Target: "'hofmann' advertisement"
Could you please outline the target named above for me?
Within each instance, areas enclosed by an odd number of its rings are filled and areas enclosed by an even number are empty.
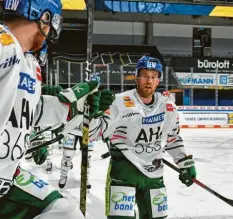
[[[180,83],[184,86],[233,86],[233,74],[221,74],[203,73],[190,73],[176,72],[176,74]]]
[[[192,67],[194,73],[212,73],[225,74],[229,74],[233,73],[233,59],[229,59],[219,58],[220,59],[212,58],[190,58],[186,57],[178,58],[180,57],[176,57],[172,58],[171,64],[175,72],[190,72]]]
[[[190,73],[176,72],[178,79],[182,85],[187,86],[191,85],[196,86],[214,86],[216,83],[216,76],[215,74],[199,73]]]

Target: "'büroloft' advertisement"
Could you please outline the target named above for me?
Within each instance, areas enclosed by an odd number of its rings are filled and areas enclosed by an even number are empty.
[[[193,72],[196,73],[216,73],[216,71],[219,73],[225,73],[230,74],[228,73],[233,73],[233,59],[229,59],[221,58],[217,59],[213,58],[192,58],[184,57],[180,58],[178,57],[174,57],[171,62],[171,66],[172,66],[175,72],[190,72],[191,68],[193,68]]]
[[[226,59],[220,58],[222,59],[206,58],[184,58],[173,57],[171,64],[177,76],[180,83],[185,86],[233,86],[233,59]]]

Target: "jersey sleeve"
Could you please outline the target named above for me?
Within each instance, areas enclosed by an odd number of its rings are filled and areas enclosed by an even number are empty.
[[[42,95],[38,104],[36,110],[34,118],[34,126],[39,126],[49,124],[54,124],[62,122],[64,123],[66,122],[69,111],[69,106],[66,105],[60,102],[57,97],[46,95]]]
[[[114,131],[119,121],[121,113],[120,112],[118,101],[117,97],[116,99],[110,107],[110,109],[106,111],[105,112],[103,116],[97,119],[92,119],[90,123],[90,140],[97,140],[101,138],[105,139],[111,135]]]
[[[177,162],[178,160],[184,157],[185,157],[186,153],[185,152],[183,140],[180,134],[179,119],[175,104],[171,102],[166,104],[166,113],[171,113],[172,116],[170,120],[171,127],[170,125],[169,131],[167,135],[166,144],[164,150],[169,153],[169,154],[173,159],[177,164]]]
[[[5,35],[1,34],[0,35],[0,98],[1,102],[0,115],[1,120],[0,125],[0,133],[2,133],[10,116],[11,112],[13,108],[17,92],[19,80],[20,64],[19,66],[20,61],[20,57],[18,55],[16,50],[16,46],[14,43],[13,38],[5,33]],[[4,41],[2,37],[4,36],[6,37],[8,36],[8,40],[9,42]]]

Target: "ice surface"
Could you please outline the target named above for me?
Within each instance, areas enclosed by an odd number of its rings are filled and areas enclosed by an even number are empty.
[[[233,199],[233,130],[229,129],[181,129],[181,135],[184,140],[187,152],[194,155],[198,177],[200,181],[228,198]],[[227,204],[197,185],[187,188],[178,180],[178,174],[166,166],[164,177],[168,193],[169,215],[169,219],[233,219],[233,207]],[[93,219],[104,219],[104,197],[105,181],[109,158],[103,160],[99,157],[108,150],[106,146],[103,142],[96,142],[92,160],[90,179],[92,186],[87,198],[87,218]],[[60,165],[62,152],[57,149],[53,151],[52,160],[54,164],[54,168],[51,174],[46,174],[45,169],[47,165],[38,166],[30,162],[23,162],[23,166],[37,175],[46,180],[58,189],[58,181],[60,174]],[[77,203],[78,205],[80,180],[80,151],[78,150],[74,160],[74,168],[70,170],[67,185],[61,192],[70,192],[73,196],[77,197]],[[168,155],[165,155],[165,158],[170,159]]]

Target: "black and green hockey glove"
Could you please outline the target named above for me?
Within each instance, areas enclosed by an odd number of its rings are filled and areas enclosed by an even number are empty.
[[[192,179],[195,178],[196,178],[196,171],[193,158],[192,154],[187,156],[179,160],[177,164],[181,171],[180,175],[179,176],[180,181],[188,187],[192,185],[193,183]]]

